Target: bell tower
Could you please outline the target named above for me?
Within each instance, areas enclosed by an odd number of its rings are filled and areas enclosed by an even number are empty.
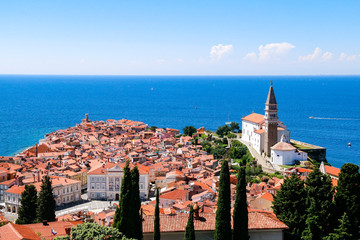
[[[265,104],[265,133],[264,146],[264,150],[267,156],[270,156],[271,152],[270,148],[276,144],[277,142],[277,137],[278,133],[277,129],[278,125],[278,113],[277,104],[273,87],[271,80],[271,85],[268,93],[267,100]]]

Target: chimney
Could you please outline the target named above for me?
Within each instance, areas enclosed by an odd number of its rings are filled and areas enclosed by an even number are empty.
[[[199,219],[199,207],[197,203],[195,203],[193,207],[194,213],[194,215],[195,219]]]
[[[65,229],[66,235],[69,235],[70,237],[71,233],[71,228],[70,227],[66,227]]]
[[[38,157],[38,144],[36,142],[35,149],[35,156]]]
[[[47,220],[43,220],[43,226],[47,226],[48,224]]]

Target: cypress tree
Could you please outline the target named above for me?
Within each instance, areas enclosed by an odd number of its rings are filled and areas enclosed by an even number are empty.
[[[306,208],[306,193],[304,187],[304,183],[296,173],[292,173],[290,177],[285,179],[284,182],[274,198],[273,204],[273,208],[274,212],[280,220],[284,222],[290,229],[293,239],[299,239],[305,227],[306,214],[303,213]]]
[[[153,239],[156,240],[160,240],[160,226],[159,209],[159,189],[157,189],[156,192],[156,200],[155,211],[154,222],[154,226]]]
[[[36,219],[34,216],[36,216],[37,202],[37,191],[34,185],[25,185],[25,189],[23,193],[21,195],[21,205],[18,211],[18,217],[16,221],[16,224],[27,224],[34,223]]]
[[[194,221],[194,212],[193,207],[191,204],[189,216],[188,218],[188,222],[185,231],[185,235],[184,240],[195,240],[195,236]]]
[[[349,234],[349,230],[351,226],[349,219],[346,213],[344,213],[341,219],[339,219],[340,224],[339,227],[340,228],[335,229],[335,233],[331,233],[329,236],[324,238],[324,240],[352,240],[354,239],[350,233]]]
[[[333,199],[334,189],[332,186],[332,182],[331,178],[327,175],[321,173],[319,168],[315,168],[309,175],[305,182],[306,187],[305,188],[307,195],[306,203],[307,207],[307,213],[308,217],[306,221],[307,226],[306,230],[303,234],[303,239],[315,239],[313,238],[307,238],[307,236],[313,235],[319,238],[326,236],[330,233],[329,223],[331,220],[332,211],[333,207]]]
[[[42,180],[41,190],[39,194],[37,208],[37,217],[39,222],[43,222],[41,221],[46,220],[49,222],[57,220],[56,219],[55,211],[56,205],[52,189],[52,183],[49,176],[45,176]]]
[[[359,231],[360,219],[360,181],[359,168],[356,164],[348,163],[342,166],[338,181],[337,192],[335,197],[336,213],[336,218],[339,219],[346,213],[350,223],[349,232],[355,239],[360,239]]]
[[[120,208],[121,207],[117,206],[115,212],[113,220],[113,225],[111,226],[117,229],[119,229],[119,224],[120,212]]]
[[[239,170],[237,178],[236,192],[236,196],[234,209],[233,216],[233,240],[244,240],[249,239],[248,228],[248,214],[246,188],[246,183],[245,168],[241,167]]]
[[[143,238],[142,227],[142,217],[140,213],[141,205],[139,186],[139,172],[137,166],[135,166],[131,172],[131,178],[132,184],[131,191],[132,195],[131,200],[131,208],[130,206],[131,213],[128,219],[130,220],[130,226],[132,231],[130,235],[126,237],[137,239],[141,239]]]
[[[227,240],[231,239],[231,222],[230,205],[231,201],[230,196],[231,195],[230,190],[230,181],[228,161],[224,160],[222,163],[221,172],[220,170],[219,190],[216,215],[216,223],[214,237],[215,240]]]
[[[323,231],[322,227],[318,224],[320,221],[320,219],[318,215],[314,214],[309,214],[307,218],[305,223],[306,225],[306,227],[302,234],[302,238],[301,239],[305,240],[309,240],[322,239],[323,234],[322,231]],[[312,201],[310,208],[311,210],[309,211],[313,212],[315,208],[316,209],[315,205],[315,201]]]
[[[122,233],[126,236],[131,235],[131,228],[134,226],[131,226],[131,221],[129,221],[129,218],[131,214],[132,203],[131,200],[131,186],[132,188],[131,174],[129,166],[129,161],[127,161],[125,166],[124,169],[124,176],[122,181],[120,197],[118,210],[115,212],[114,221],[114,227],[116,227]]]

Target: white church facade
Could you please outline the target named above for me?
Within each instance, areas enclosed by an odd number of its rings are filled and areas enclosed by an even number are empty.
[[[286,125],[282,122],[278,120],[278,113],[277,104],[273,87],[271,83],[265,107],[265,115],[254,113],[251,114],[242,118],[242,140],[246,142],[260,154],[269,157],[271,162],[274,164],[283,165],[290,165],[294,164],[295,160],[304,161],[307,159],[307,154],[297,149],[289,143],[290,139],[290,131],[288,131]]]

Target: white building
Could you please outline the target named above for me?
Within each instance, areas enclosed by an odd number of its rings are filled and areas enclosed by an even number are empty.
[[[123,168],[126,165],[123,163],[107,163],[102,166],[92,170],[88,172],[87,177],[87,191],[88,199],[119,200],[122,181],[124,175]],[[139,183],[140,197],[146,199],[148,198],[149,190],[149,174],[140,168],[139,167],[139,172],[140,176],[139,179]]]
[[[278,120],[278,113],[277,104],[273,87],[271,84],[265,106],[265,115],[254,113],[251,114],[242,118],[242,140],[246,142],[260,154],[269,157],[272,163],[282,165],[292,165],[295,160],[303,161],[307,161],[307,153],[300,151],[290,144],[290,132],[284,124]]]
[[[299,150],[290,144],[286,142],[285,136],[282,136],[282,137],[281,141],[276,144],[272,147],[271,148],[271,161],[273,164],[282,165],[292,165],[294,164],[296,160],[301,161],[306,161],[308,156],[305,152]]]
[[[247,142],[261,155],[265,150],[265,141],[266,133],[267,127],[266,129],[265,115],[257,114],[258,113],[253,113],[249,115],[242,118],[242,140]],[[286,126],[281,122],[277,120],[277,137],[276,142],[280,142],[282,134],[285,135],[286,139],[290,139],[290,131],[288,131]]]
[[[50,178],[52,182],[52,187],[55,200],[57,206],[74,202],[81,200],[81,182],[77,180],[70,179],[62,177],[57,177],[51,176]],[[17,213],[19,208],[21,205],[21,194],[25,189],[25,185],[15,185],[5,191],[4,200],[7,212]],[[35,187],[39,195],[41,188],[42,182],[36,182],[32,183]]]

